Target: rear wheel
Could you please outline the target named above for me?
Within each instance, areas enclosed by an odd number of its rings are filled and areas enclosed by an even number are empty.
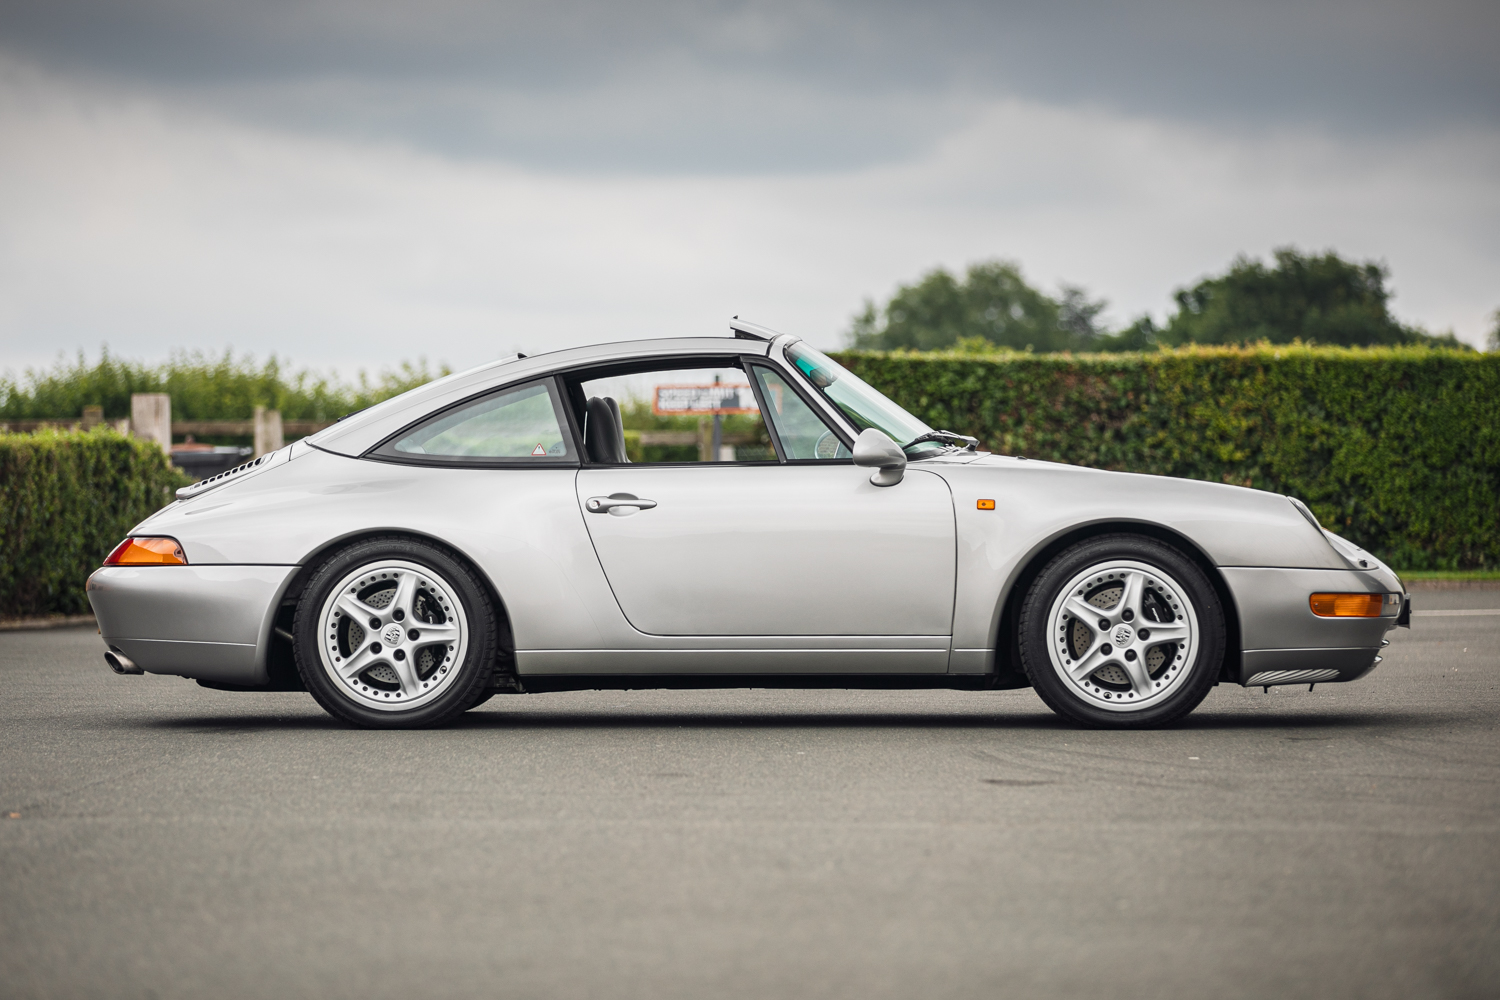
[[[314,573],[299,602],[294,625],[296,661],[304,683],[322,707],[336,717],[361,727],[410,728],[441,725],[454,719],[484,695],[495,660],[495,615],[484,589],[472,570],[451,552],[433,544],[406,538],[382,538],[356,543],[332,556]]]
[[[1120,534],[1090,539],[1068,549],[1049,562],[1028,591],[1019,616],[1019,650],[1021,663],[1038,694],[1058,715],[1086,725],[1113,728],[1163,726],[1182,718],[1200,704],[1216,680],[1224,658],[1225,630],[1222,605],[1203,571],[1177,549],[1148,537]]]

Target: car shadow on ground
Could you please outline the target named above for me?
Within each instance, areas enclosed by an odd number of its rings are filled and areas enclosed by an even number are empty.
[[[567,710],[487,707],[467,713],[448,727],[426,731],[434,734],[494,731],[539,731],[649,729],[878,729],[1069,732],[1090,732],[1044,712],[896,712],[884,709],[868,711],[738,712],[692,710],[644,713],[618,709]],[[1217,712],[1193,715],[1175,725],[1154,729],[1120,731],[1122,736],[1155,732],[1309,731],[1322,729],[1345,733],[1363,729],[1379,732],[1449,727],[1472,719],[1469,713],[1362,711],[1295,711]],[[228,712],[222,714],[200,713],[183,716],[119,720],[108,728],[212,732],[226,735],[280,731],[361,731],[322,713],[275,714]]]
[[[879,728],[1064,731],[1069,732],[1091,731],[1046,712],[947,713],[874,711],[787,713],[737,713],[693,711],[613,714],[606,711],[572,712],[482,709],[465,714],[454,726],[460,728],[606,729],[611,728]],[[1170,726],[1124,732],[1271,730],[1424,728],[1461,722],[1461,716],[1404,712],[1354,711],[1350,712],[1220,713],[1190,717]]]

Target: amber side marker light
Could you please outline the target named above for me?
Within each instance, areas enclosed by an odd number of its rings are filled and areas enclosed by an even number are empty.
[[[188,565],[185,555],[179,543],[171,537],[133,537],[125,540],[116,547],[104,561],[105,566],[124,565]]]
[[[977,509],[982,510],[995,510],[995,501],[991,499],[981,499],[977,501]]]
[[[1379,617],[1384,603],[1384,595],[1377,593],[1315,593],[1310,596],[1310,606],[1313,614],[1322,617]]]

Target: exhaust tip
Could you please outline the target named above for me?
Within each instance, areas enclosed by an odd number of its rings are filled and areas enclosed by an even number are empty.
[[[105,661],[112,671],[120,675],[138,675],[143,674],[144,670],[123,654],[111,649],[104,654]]]

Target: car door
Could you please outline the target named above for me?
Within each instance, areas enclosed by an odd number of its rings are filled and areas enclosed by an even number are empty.
[[[587,462],[576,478],[579,508],[602,568],[625,617],[640,632],[664,636],[950,636],[955,574],[955,527],[951,493],[942,477],[914,468],[894,487],[872,486],[869,471],[853,466],[841,436],[819,418],[787,375],[773,368],[739,365],[752,372],[757,407],[770,410],[775,454],[757,462],[713,453],[703,462]]]

